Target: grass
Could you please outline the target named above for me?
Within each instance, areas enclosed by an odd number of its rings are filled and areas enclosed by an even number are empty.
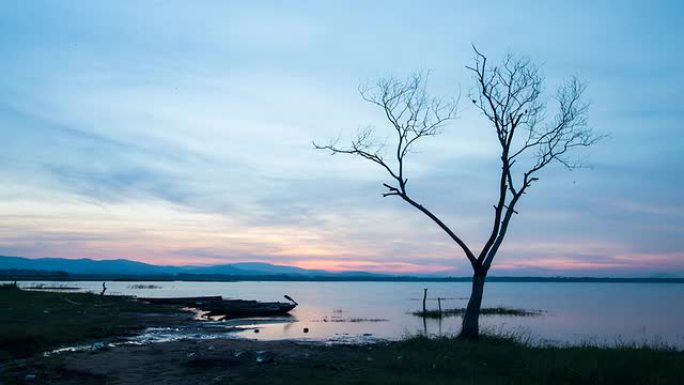
[[[418,337],[395,343],[355,348],[329,347],[328,354],[317,354],[299,365],[274,365],[265,373],[255,377],[250,383],[257,384],[369,384],[395,384],[399,385],[424,384],[476,384],[480,385],[495,384],[595,384],[599,385],[618,384],[681,384],[684,368],[684,353],[671,350],[658,350],[634,347],[612,348],[584,347],[531,347],[507,338],[485,337],[478,341],[466,341],[448,338],[432,339]]]
[[[537,316],[543,314],[543,311],[537,310],[530,310],[513,308],[497,307],[495,308],[482,308],[480,314],[485,315],[519,316]],[[412,312],[411,315],[428,318],[440,318],[456,316],[462,316],[466,310],[465,308],[453,308],[455,309],[433,310]]]
[[[65,344],[112,336],[129,334],[132,330],[144,327],[151,320],[143,314],[158,313],[170,313],[171,309],[134,302],[131,297],[115,296],[104,296],[88,293],[65,293],[22,290],[11,284],[0,286],[0,360],[33,355]]]

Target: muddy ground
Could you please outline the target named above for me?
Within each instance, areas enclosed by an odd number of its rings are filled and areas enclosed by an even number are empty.
[[[354,346],[329,348],[319,344],[288,341],[259,341],[240,339],[216,339],[212,340],[187,340],[135,346],[120,346],[87,352],[72,352],[46,357],[15,361],[4,368],[4,380],[6,384],[65,384],[83,385],[116,384],[126,385],[147,384],[230,384],[281,383],[276,377],[269,381],[270,372],[286,369],[300,369],[313,368],[334,373],[343,369],[332,364],[340,359],[340,355],[351,355],[373,347]]]

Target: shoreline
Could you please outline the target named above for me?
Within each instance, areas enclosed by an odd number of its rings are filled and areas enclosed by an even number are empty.
[[[594,346],[532,346],[511,338],[484,336],[476,342],[443,337],[439,338],[412,337],[405,340],[355,344],[344,343],[334,344],[322,341],[280,340],[266,341],[231,335],[227,329],[219,328],[225,334],[217,338],[131,343],[109,346],[103,340],[112,339],[121,341],[150,327],[163,328],[204,327],[188,313],[133,301],[129,298],[78,293],[35,292],[0,286],[0,300],[9,306],[1,313],[0,354],[0,384],[100,385],[109,383],[178,385],[192,383],[215,384],[376,384],[399,383],[406,384],[473,383],[484,384],[633,384],[679,384],[684,370],[684,352],[672,349],[637,346],[600,347]],[[98,343],[97,348],[49,355],[41,354],[57,346]]]

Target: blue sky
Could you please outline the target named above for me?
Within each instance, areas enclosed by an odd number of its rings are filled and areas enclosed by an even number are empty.
[[[583,155],[588,168],[569,172],[558,167],[549,169],[521,203],[508,238],[492,268],[499,274],[635,275],[666,274],[684,275],[683,122],[684,106],[679,94],[684,82],[683,26],[680,21],[684,6],[675,1],[627,2],[590,1],[508,2],[305,2],[17,1],[5,3],[0,19],[0,130],[3,146],[0,156],[0,255],[121,258],[167,264],[196,264],[261,261],[311,267],[381,271],[469,273],[464,257],[435,226],[398,200],[381,197],[384,174],[364,161],[314,152],[310,141],[352,136],[358,127],[370,124],[386,129],[381,113],[358,97],[357,86],[391,74],[400,77],[417,70],[431,70],[430,91],[439,96],[467,95],[474,85],[464,66],[471,63],[473,43],[495,60],[508,52],[528,56],[543,69],[549,91],[573,74],[587,82],[591,127],[610,136]],[[458,116],[438,139],[424,142],[410,161],[408,172],[417,198],[440,215],[477,250],[487,235],[496,191],[496,141],[493,131],[468,103],[461,103]]]

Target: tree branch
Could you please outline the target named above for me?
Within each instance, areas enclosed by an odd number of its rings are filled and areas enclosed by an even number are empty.
[[[517,203],[532,183],[539,179],[534,175],[550,164],[559,163],[569,169],[579,167],[579,162],[573,162],[567,156],[572,149],[591,146],[603,137],[594,134],[587,124],[588,105],[581,102],[585,87],[574,77],[556,92],[558,111],[554,118],[539,128],[539,122],[544,121],[544,103],[540,100],[543,80],[536,67],[526,58],[517,58],[507,54],[500,66],[491,66],[485,56],[474,47],[474,65],[465,67],[472,72],[476,84],[477,96],[470,99],[493,125],[501,148],[501,172],[498,189],[499,193],[490,234],[478,257],[478,261],[488,270],[505,236]],[[520,162],[521,171],[516,172],[514,165],[527,155],[527,168]],[[509,194],[511,198],[506,205]]]
[[[485,55],[474,47],[474,65],[465,67],[474,74],[476,94],[470,98],[474,104],[493,126],[500,148],[501,167],[498,182],[498,192],[490,234],[477,257],[460,237],[435,214],[413,199],[407,190],[405,161],[413,146],[424,138],[438,135],[442,126],[456,116],[456,102],[447,102],[428,96],[426,90],[427,74],[417,73],[402,81],[392,78],[382,79],[372,87],[360,87],[359,92],[364,100],[379,107],[394,131],[391,156],[385,158],[385,145],[378,142],[372,127],[360,130],[348,146],[340,146],[337,140],[325,145],[313,144],[316,149],[328,151],[332,154],[350,154],[370,161],[384,169],[392,179],[390,183],[382,183],[386,190],[382,197],[397,196],[427,216],[461,248],[476,272],[487,272],[504,240],[520,199],[538,178],[537,174],[547,166],[556,163],[570,169],[582,166],[568,157],[575,149],[592,145],[604,137],[593,133],[587,123],[588,105],[581,101],[586,87],[574,77],[559,88],[555,96],[557,112],[548,120],[545,114],[547,103],[542,100],[543,78],[529,59],[507,55],[499,66],[492,66]]]
[[[382,197],[398,196],[430,218],[434,222],[455,242],[461,247],[470,263],[476,263],[476,257],[463,241],[437,216],[409,196],[406,188],[407,180],[405,176],[405,160],[413,145],[423,138],[439,135],[442,125],[456,117],[456,101],[446,102],[440,99],[429,97],[426,92],[427,74],[417,73],[402,81],[391,78],[379,80],[374,87],[361,87],[359,91],[364,100],[379,107],[396,133],[393,154],[394,159],[390,164],[383,156],[383,147],[377,144],[373,130],[369,128],[359,131],[348,147],[339,146],[337,140],[325,145],[313,143],[314,148],[328,151],[332,154],[349,154],[366,159],[382,167],[390,176],[397,185],[382,183],[387,190]]]

